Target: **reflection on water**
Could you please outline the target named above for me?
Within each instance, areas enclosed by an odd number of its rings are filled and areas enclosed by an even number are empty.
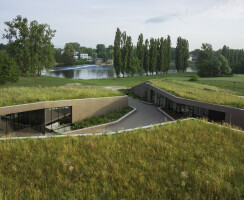
[[[95,79],[112,78],[116,77],[116,74],[113,66],[108,66],[88,65],[76,65],[78,66],[62,67],[55,67],[52,71],[48,72],[42,72],[43,75],[45,75],[57,77],[75,79]],[[186,70],[186,72],[196,72],[196,69],[194,68],[188,67]],[[171,69],[167,72],[170,73],[175,73],[178,72],[174,69]]]

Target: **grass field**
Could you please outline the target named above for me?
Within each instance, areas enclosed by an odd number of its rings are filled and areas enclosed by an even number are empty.
[[[162,79],[159,79],[155,80],[150,80],[149,82],[154,85],[177,96],[183,97],[185,98],[192,99],[205,102],[217,104],[230,106],[240,108],[244,108],[244,98],[240,97],[233,93],[228,90],[219,89],[218,87],[205,85],[191,82],[182,81],[170,80]]]
[[[70,86],[47,87],[18,87],[12,86],[14,87],[9,87],[1,88],[0,91],[0,107],[12,105],[23,104],[37,102],[45,101],[64,100],[74,99],[91,98],[103,97],[116,96],[122,96],[123,94],[119,92],[108,90],[101,88],[92,87]]]
[[[243,169],[244,163],[244,137],[243,133],[200,121],[191,120],[168,124],[164,127],[155,127],[149,130],[139,130],[111,136],[97,136],[14,140],[0,141],[0,199],[180,199],[205,199],[238,200],[243,199],[244,189],[243,185],[244,179]]]
[[[145,76],[138,76],[113,79],[115,78],[105,79],[78,80],[63,78],[51,77],[47,76],[35,77],[21,77],[19,81],[13,85],[8,84],[1,87],[3,88],[11,86],[20,87],[31,87],[29,86],[38,87],[63,86],[69,84],[75,84],[79,83],[80,85],[101,86],[122,86],[131,87],[152,79],[161,79],[161,78],[177,80],[188,81],[195,73],[172,73],[170,74],[165,74]],[[200,78],[196,83],[211,85],[216,86],[220,88],[227,89],[238,93],[239,94],[244,96],[244,74],[237,74],[232,77],[222,77],[204,78]]]
[[[80,129],[97,125],[99,125],[115,121],[119,119],[134,109],[128,106],[122,109],[117,110],[113,112],[108,113],[104,115],[99,116],[95,116],[91,117],[79,122],[75,122],[73,127],[72,128],[73,130]]]
[[[106,96],[110,96],[121,95],[115,92],[106,91],[101,87],[106,86],[120,86],[131,87],[152,79],[157,80],[165,79],[181,81],[185,81],[185,85],[187,85],[189,79],[196,73],[173,73],[169,74],[165,74],[145,76],[137,76],[124,78],[112,79],[102,79],[82,80],[78,80],[45,76],[37,77],[21,77],[18,83],[12,85],[8,84],[0,87],[0,106],[12,105],[17,104],[24,103],[28,103],[47,100],[56,100],[60,99],[81,98],[93,97]],[[240,95],[244,96],[244,75],[235,75],[232,77],[223,77],[205,78],[201,78],[196,82],[201,88],[203,83],[205,87],[215,86],[226,90],[230,90],[232,94]],[[86,91],[91,90],[86,88],[88,87],[90,88],[94,86],[98,86],[101,88],[94,88],[86,94]],[[83,91],[85,92],[80,96],[75,94],[78,87],[80,91],[79,95]],[[71,94],[67,94],[67,85],[69,88],[74,87],[71,90]],[[54,88],[52,87],[58,87],[59,91]],[[229,105],[233,103],[228,103],[224,105]],[[72,90],[74,95],[72,98]],[[54,91],[53,95],[50,94]],[[236,104],[239,106],[239,103]],[[66,87],[59,87],[64,86]]]

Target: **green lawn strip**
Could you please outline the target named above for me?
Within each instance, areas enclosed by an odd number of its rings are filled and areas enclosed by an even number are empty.
[[[85,120],[79,122],[75,122],[73,127],[71,128],[74,130],[85,128],[89,127],[103,124],[115,121],[119,119],[134,109],[132,108],[128,106],[128,107],[121,109],[118,110],[113,112],[108,113],[104,115],[99,116],[95,116],[88,118]]]
[[[10,87],[0,88],[0,107],[14,105],[31,103],[38,102],[46,101],[65,100],[76,99],[89,98],[108,97],[116,96],[120,96],[124,95],[120,92],[109,90],[103,88],[75,86],[70,86],[48,87],[15,87],[14,86]]]
[[[236,200],[243,199],[244,189],[243,185],[244,179],[243,172],[244,158],[244,134],[229,128],[224,128],[217,125],[194,120],[188,120],[152,128],[148,130],[141,129],[130,132],[108,136],[73,137],[39,139],[9,140],[0,142],[0,199],[178,199],[220,199],[225,200],[229,199]]]
[[[169,80],[163,79],[157,79],[159,80],[154,79],[149,81],[151,84],[177,96],[190,99],[216,104],[229,106],[239,108],[244,108],[244,98],[240,97],[234,93],[229,90],[220,89],[220,88],[213,86],[184,81]]]

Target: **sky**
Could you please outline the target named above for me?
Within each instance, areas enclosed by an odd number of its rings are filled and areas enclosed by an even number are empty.
[[[97,44],[103,44],[108,45],[113,44],[117,26],[122,31],[126,31],[127,35],[132,36],[133,43],[136,45],[139,33],[143,33],[144,38],[154,38],[171,36],[172,46],[176,46],[177,37],[181,36],[189,41],[190,51],[201,47],[201,43],[210,43],[215,50],[222,48],[224,44],[234,49],[240,49],[244,48],[244,0],[85,0],[0,0],[0,35],[2,36],[6,27],[4,21],[11,21],[18,15],[22,15],[22,17],[26,17],[29,21],[36,20],[40,23],[45,23],[49,24],[51,28],[57,31],[53,41],[54,47],[62,47],[68,42],[78,42],[83,46],[95,48]],[[1,38],[0,43],[6,43],[7,41]]]

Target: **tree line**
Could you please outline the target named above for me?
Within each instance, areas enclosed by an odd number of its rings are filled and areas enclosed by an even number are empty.
[[[60,65],[65,65],[63,66],[78,64],[86,64],[91,62],[89,61],[79,60],[75,60],[74,57],[75,52],[88,54],[88,55],[92,57],[92,59],[98,58],[102,58],[106,63],[109,59],[113,59],[113,47],[114,46],[110,45],[107,47],[106,48],[104,44],[98,44],[96,45],[96,49],[90,48],[85,47],[76,42],[69,42],[71,43],[66,43],[64,49],[59,48],[55,48],[55,52],[54,55],[56,63],[57,63]]]
[[[117,77],[118,77],[122,74],[123,78],[125,75],[129,76],[133,76],[136,72],[141,75],[146,73],[146,75],[151,74],[167,73],[169,69],[172,58],[172,54],[171,39],[168,35],[167,38],[163,38],[163,37],[155,39],[156,38],[145,39],[145,41],[142,33],[138,36],[138,40],[136,46],[133,45],[131,36],[128,36],[125,31],[121,32],[119,28],[117,28],[114,41],[114,65]],[[185,71],[188,65],[189,51],[189,46],[188,41],[179,37],[177,41],[177,46],[174,52],[177,71]]]
[[[198,74],[203,77],[224,76],[232,76],[233,73],[244,73],[244,53],[243,49],[231,49],[225,45],[224,44],[223,48],[216,51],[213,50],[212,45],[207,43],[203,43],[201,49],[197,49],[189,53],[196,55],[197,59],[196,66],[198,70]]]
[[[230,49],[228,46],[224,45],[221,51],[221,54],[227,59],[229,64],[232,69],[232,72],[235,73],[244,73],[244,50],[242,49]]]
[[[0,54],[0,62],[1,66],[0,73],[0,83],[3,84],[8,81],[13,83],[17,81],[20,75],[25,76],[29,75],[34,76],[41,75],[41,70],[48,70],[52,68],[54,61],[54,47],[51,41],[54,36],[56,31],[51,29],[49,25],[45,24],[40,24],[34,20],[29,23],[27,18],[23,18],[23,17],[19,15],[11,21],[4,22],[7,27],[4,31],[3,38],[7,40],[8,42],[6,46],[1,46],[2,50]]]
[[[229,65],[228,61],[225,56],[224,56],[221,54],[216,54],[213,50],[212,45],[207,43],[203,43],[202,46],[201,50],[198,51],[196,66],[198,68],[198,72],[199,76],[204,77],[210,77],[225,76],[229,76],[233,75],[231,73],[232,70]]]

